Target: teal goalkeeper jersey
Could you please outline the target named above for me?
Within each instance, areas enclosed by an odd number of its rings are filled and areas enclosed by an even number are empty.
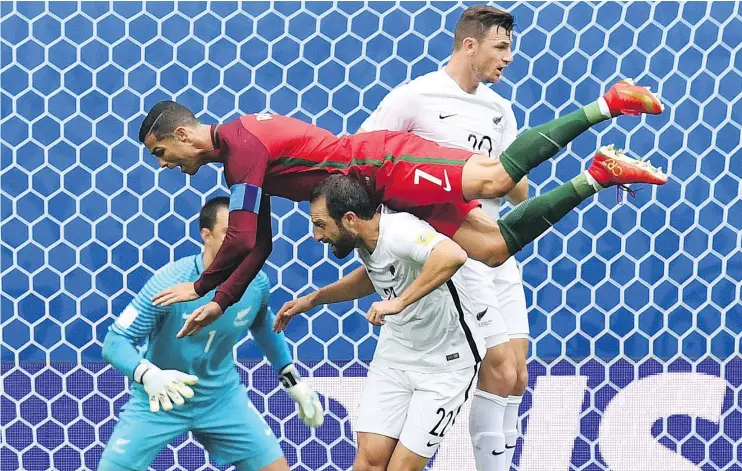
[[[196,376],[200,379],[194,387],[195,396],[191,401],[212,398],[216,394],[237,386],[241,382],[234,364],[233,350],[236,344],[250,328],[257,343],[266,355],[276,371],[291,363],[292,359],[283,335],[272,332],[274,316],[269,306],[269,280],[262,271],[249,286],[239,301],[227,309],[223,315],[194,336],[178,339],[176,335],[194,310],[212,300],[215,290],[197,300],[164,307],[153,305],[151,299],[157,293],[175,284],[197,280],[203,271],[202,254],[175,261],[158,270],[126,308],[111,327],[104,346],[104,357],[118,369],[131,378],[134,370],[141,360],[139,356],[132,358],[131,346],[144,342],[144,357],[162,370],[173,369]],[[132,382],[133,394],[145,394],[142,385]]]

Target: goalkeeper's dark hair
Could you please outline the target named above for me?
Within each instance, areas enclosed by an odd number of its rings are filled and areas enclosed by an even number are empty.
[[[502,27],[508,34],[512,31],[514,24],[514,19],[513,15],[507,12],[491,6],[480,5],[471,7],[465,10],[455,27],[454,36],[454,50],[458,50],[462,45],[465,38],[469,37],[481,41],[492,27]]]
[[[152,107],[148,114],[145,118],[140,127],[139,136],[139,140],[143,143],[147,135],[152,133],[157,140],[162,139],[170,135],[180,126],[194,126],[200,124],[192,111],[188,107],[173,101],[161,101]]]
[[[199,221],[200,229],[205,229],[213,230],[215,225],[218,212],[220,208],[229,209],[229,197],[216,197],[206,202],[202,208],[199,215]]]
[[[310,200],[312,202],[321,197],[325,197],[329,215],[338,223],[347,212],[354,212],[360,219],[369,220],[373,218],[376,211],[376,207],[366,189],[354,178],[341,174],[335,174],[326,178],[317,186],[313,189]]]

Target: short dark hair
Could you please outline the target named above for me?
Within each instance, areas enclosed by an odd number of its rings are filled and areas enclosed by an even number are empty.
[[[206,228],[213,231],[219,209],[223,207],[229,209],[229,197],[215,197],[205,203],[200,212],[199,219],[200,229]]]
[[[341,174],[335,174],[326,178],[317,186],[313,189],[310,200],[312,202],[321,197],[325,197],[329,214],[334,220],[339,222],[348,211],[355,213],[360,218],[366,220],[372,219],[376,211],[376,207],[367,191],[355,178]]]
[[[465,38],[470,37],[478,41],[482,40],[489,30],[493,27],[502,27],[508,34],[512,31],[514,24],[514,19],[513,15],[507,12],[491,6],[480,5],[471,7],[465,10],[455,27],[454,38],[454,50],[458,50],[461,46]]]
[[[175,129],[181,126],[194,126],[200,123],[193,113],[188,107],[173,101],[160,101],[148,113],[141,125],[139,133],[139,140],[143,143],[147,135],[151,133],[159,140],[173,133]]]

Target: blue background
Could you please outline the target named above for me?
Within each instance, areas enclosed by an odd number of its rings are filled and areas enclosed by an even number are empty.
[[[353,133],[393,86],[442,66],[450,53],[453,27],[466,5],[449,2],[371,3],[204,3],[2,2],[0,30],[0,209],[2,361],[2,467],[34,469],[93,467],[112,426],[112,414],[123,402],[121,375],[100,363],[101,343],[109,325],[156,268],[199,249],[197,213],[205,199],[225,193],[220,168],[203,168],[196,177],[159,170],[136,138],[145,111],[162,98],[188,104],[204,122],[224,121],[243,113],[267,111],[298,117],[338,133]],[[562,155],[531,172],[532,193],[543,193],[583,170],[597,146],[612,142],[669,170],[672,179],[662,188],[642,188],[631,202],[619,206],[610,190],[582,206],[521,254],[532,336],[531,385],[543,374],[590,375],[590,402],[572,464],[598,470],[604,465],[595,446],[598,421],[588,419],[632,379],[667,371],[705,371],[730,382],[721,425],[670,419],[660,424],[654,436],[708,470],[733,464],[742,434],[740,341],[741,337],[742,221],[740,137],[742,117],[742,22],[740,3],[499,4],[516,15],[516,59],[494,90],[512,100],[520,129],[535,126],[593,100],[617,79],[630,76],[660,92],[668,108],[661,117],[620,118],[583,134]],[[274,250],[266,270],[275,284],[273,307],[350,271],[358,262],[329,259],[325,248],[311,240],[305,205],[274,199]],[[296,356],[320,376],[337,375],[341,366],[356,365],[361,376],[375,346],[375,333],[361,314],[369,300],[333,306],[310,318],[296,318],[286,331]],[[333,466],[347,468],[351,434],[336,423],[299,449],[284,443],[290,462],[315,470],[318,450],[341,435],[343,449],[332,453]],[[254,381],[273,381],[255,362],[261,358],[252,341],[237,350]],[[204,453],[191,444],[177,452],[197,461]],[[708,454],[701,448],[677,443],[712,443]]]

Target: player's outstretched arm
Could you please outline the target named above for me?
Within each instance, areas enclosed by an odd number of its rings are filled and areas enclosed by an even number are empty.
[[[204,294],[220,285],[213,301],[217,303],[224,310],[239,300],[242,296],[251,282],[255,279],[272,249],[272,239],[271,216],[270,196],[264,194],[261,198],[256,224],[256,234],[245,234],[246,226],[240,231],[238,237],[248,236],[248,248],[236,257],[231,257],[239,262],[237,266],[228,273],[220,273],[216,279],[209,279],[206,274],[214,267],[215,273],[219,272],[219,267],[215,265],[218,260],[215,259],[196,284],[197,292]],[[225,239],[216,257],[223,251],[227,250],[227,257],[230,249]],[[247,211],[231,211],[235,212],[252,214]],[[253,252],[258,252],[254,256],[250,256]]]
[[[301,380],[301,377],[293,364],[293,359],[285,338],[282,333],[273,332],[272,328],[275,318],[269,304],[270,286],[267,276],[261,272],[254,282],[263,293],[261,308],[250,327],[251,332],[256,342],[280,377],[280,381],[289,396],[296,402],[300,418],[310,427],[318,427],[322,425],[324,418],[324,412],[317,393],[307,384]]]
[[[212,301],[193,311],[177,334],[178,338],[195,335],[206,326],[217,320],[223,313],[226,308],[217,302],[221,292],[232,293],[237,293],[239,300],[250,282],[255,277],[266,261],[272,249],[272,236],[269,225],[266,234],[260,233],[255,248],[244,260],[226,283],[222,285]],[[227,307],[234,302],[228,301]],[[227,294],[229,298],[233,294]]]
[[[269,196],[264,196],[261,202],[259,215],[252,211],[240,209],[230,210],[227,234],[213,261],[196,282],[181,283],[163,290],[156,294],[152,300],[155,305],[166,306],[180,302],[185,302],[197,299],[208,293],[227,280],[232,280],[228,290],[220,289],[214,297],[214,301],[224,310],[239,299],[244,292],[252,278],[244,282],[236,282],[235,274],[253,251],[258,250],[257,240],[265,234],[272,234],[270,227],[270,211]],[[253,279],[263,264],[251,270],[241,270],[243,275],[247,271],[252,272]],[[263,258],[259,256],[250,259],[253,264]],[[267,224],[267,228],[260,227]]]
[[[281,370],[293,363],[293,358],[284,335],[273,331],[272,327],[275,320],[275,316],[269,304],[270,292],[270,283],[266,274],[260,272],[253,285],[261,290],[263,294],[260,312],[256,316],[250,328],[253,337],[261,350],[266,356],[269,361],[276,372],[280,374]]]
[[[364,267],[359,268],[335,282],[314,292],[291,301],[285,303],[279,311],[274,324],[274,331],[279,332],[283,331],[293,316],[306,312],[317,306],[358,299],[374,293],[375,289]]]
[[[145,285],[118,317],[110,327],[104,341],[102,353],[103,359],[129,378],[134,380],[134,371],[144,358],[137,347],[145,338],[151,335],[159,319],[168,313],[168,308],[156,306],[151,301],[151,296],[162,288],[178,280],[166,269],[156,273]]]
[[[449,280],[467,260],[467,254],[459,245],[451,240],[439,235],[432,233],[422,238],[442,237],[440,241],[435,244],[426,259],[418,277],[398,297],[373,303],[367,314],[367,318],[373,325],[384,325],[383,316],[397,314],[433,291]],[[411,258],[418,261],[425,252],[420,250],[420,255],[414,254]],[[399,256],[404,256],[403,247]]]
[[[109,330],[105,338],[102,354],[103,358],[121,372],[133,380],[142,384],[149,397],[151,412],[158,412],[161,406],[166,411],[172,410],[173,405],[183,405],[186,399],[193,397],[194,393],[190,386],[198,381],[197,377],[175,370],[162,370],[144,358],[136,347],[145,338],[151,335],[160,317],[166,314],[169,309],[155,306],[151,302],[152,294],[173,281],[168,271],[155,274],[122,313]]]

